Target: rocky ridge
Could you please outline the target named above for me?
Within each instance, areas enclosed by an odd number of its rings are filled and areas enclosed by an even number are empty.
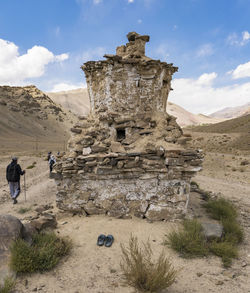
[[[42,141],[51,141],[66,140],[68,137],[68,133],[67,129],[69,129],[72,122],[76,121],[76,116],[66,110],[63,110],[62,107],[53,102],[48,96],[34,86],[19,87],[1,86],[0,89],[0,134],[3,139],[1,142],[0,147],[5,143],[11,140],[10,145],[20,148],[18,142],[26,142],[30,140],[35,139]],[[16,141],[18,143],[12,143]]]
[[[62,122],[66,115],[66,114],[61,107],[57,105],[46,95],[41,91],[34,86],[30,85],[32,86],[20,87],[0,86],[0,106],[6,106],[7,109],[14,112],[22,112],[24,116],[34,115],[39,119],[44,120],[48,119],[48,115],[56,115],[58,120]]]

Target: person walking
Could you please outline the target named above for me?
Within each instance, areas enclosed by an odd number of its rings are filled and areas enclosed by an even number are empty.
[[[52,152],[50,152],[52,151],[48,152],[47,159],[49,162]]]
[[[52,172],[53,168],[53,166],[56,162],[56,160],[53,154],[51,154],[49,161],[50,174]]]
[[[21,191],[20,182],[20,175],[24,175],[25,174],[25,170],[22,170],[19,164],[17,163],[18,159],[17,157],[12,157],[12,159],[11,163],[7,166],[6,171],[6,178],[8,182],[9,185],[11,198],[13,199],[13,204],[16,204],[17,202],[17,198],[19,195]]]

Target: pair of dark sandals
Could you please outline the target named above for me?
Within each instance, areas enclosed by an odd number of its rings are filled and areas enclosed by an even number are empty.
[[[106,247],[111,247],[114,241],[114,237],[112,235],[108,235],[106,236],[103,234],[102,234],[98,236],[97,243],[98,246],[102,246],[104,245]]]

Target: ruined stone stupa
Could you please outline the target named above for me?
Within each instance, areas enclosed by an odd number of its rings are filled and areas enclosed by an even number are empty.
[[[197,150],[187,150],[180,143],[183,132],[176,122],[176,118],[166,112],[167,99],[171,88],[172,75],[179,69],[171,64],[151,59],[145,56],[145,45],[149,40],[149,36],[139,34],[132,32],[127,35],[128,43],[116,49],[116,55],[103,55],[107,60],[86,62],[82,67],[86,77],[91,107],[91,111],[88,117],[80,117],[78,123],[71,129],[72,137],[69,142],[69,154],[65,155],[56,166],[58,191],[57,196],[58,208],[76,213],[97,214],[106,214],[117,217],[126,217],[132,215],[146,218],[150,220],[161,220],[178,218],[185,214],[189,199],[191,177],[201,169],[202,153]]]

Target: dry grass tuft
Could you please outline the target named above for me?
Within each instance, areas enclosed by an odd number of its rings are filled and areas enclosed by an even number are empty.
[[[232,259],[237,257],[238,255],[237,247],[232,244],[232,243],[226,241],[224,242],[214,242],[210,244],[210,251],[214,254],[221,257],[224,267],[230,267],[232,263]]]
[[[0,286],[0,293],[11,293],[13,291],[15,284],[15,280],[14,280],[11,278],[6,278],[4,281],[4,282],[3,286]]]
[[[23,214],[31,210],[30,206],[29,208],[23,207],[22,207],[17,211],[19,214]]]
[[[156,261],[153,260],[153,253],[149,241],[147,243],[143,243],[142,248],[139,247],[137,237],[130,236],[129,245],[127,248],[122,245],[121,244],[122,256],[121,268],[125,277],[127,284],[132,286],[141,291],[148,292],[157,292],[163,289],[167,288],[172,285],[175,280],[177,272],[172,266],[167,257],[165,256],[163,250]]]
[[[235,220],[229,219],[223,219],[222,222],[225,234],[224,239],[225,237],[225,241],[230,242],[233,244],[238,244],[244,241],[244,232],[242,228],[239,223]]]
[[[209,200],[206,204],[205,202],[204,206],[213,219],[219,220],[228,219],[235,220],[237,217],[237,211],[233,204],[229,201],[223,198],[220,198],[216,200]]]
[[[61,257],[68,254],[71,248],[71,242],[65,239],[57,237],[54,233],[42,233],[40,234],[35,234],[33,237],[33,244],[30,246],[28,243],[21,239],[19,239],[15,242],[13,244],[11,248],[11,260],[10,265],[13,270],[18,273],[24,273],[41,272],[49,270],[56,266],[59,261]]]
[[[208,255],[210,253],[220,256],[225,267],[229,267],[232,263],[232,259],[238,257],[238,250],[237,245],[243,241],[244,237],[244,232],[241,226],[237,220],[237,211],[234,205],[229,201],[223,198],[215,200],[211,199],[206,203],[204,205],[209,214],[216,220],[220,220],[224,230],[224,234],[221,240],[210,242],[206,242],[201,225],[197,220],[185,220],[183,223],[183,229],[171,232],[168,237],[166,244],[170,245],[173,249],[180,253],[181,256],[188,258]]]
[[[183,229],[177,231],[173,231],[169,234],[167,239],[166,244],[170,245],[171,248],[180,253],[181,257],[190,258],[196,257],[205,256],[209,253],[207,246],[205,238],[202,233],[202,229],[201,225],[198,221],[194,219],[195,220],[183,220]]]

